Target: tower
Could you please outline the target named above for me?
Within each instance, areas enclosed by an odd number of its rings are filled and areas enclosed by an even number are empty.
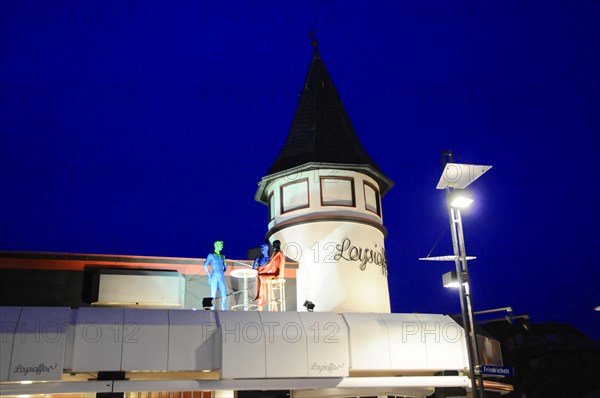
[[[261,179],[254,199],[268,206],[269,218],[267,240],[280,240],[285,256],[298,261],[297,282],[297,311],[303,310],[302,303],[309,300],[316,304],[316,310],[327,311],[390,312],[390,307],[387,277],[387,262],[384,245],[386,230],[383,225],[381,198],[394,184],[385,176],[360,143],[328,72],[321,58],[315,41],[313,41],[314,51],[293,121],[285,144],[266,176]]]

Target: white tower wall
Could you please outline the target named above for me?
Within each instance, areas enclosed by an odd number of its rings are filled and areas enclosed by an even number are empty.
[[[390,307],[387,277],[387,262],[384,245],[385,230],[382,223],[379,187],[375,180],[365,174],[350,170],[320,168],[301,171],[297,169],[269,181],[266,191],[272,218],[269,223],[269,241],[280,240],[286,256],[299,262],[297,274],[297,310],[302,312],[304,300],[311,300],[316,306],[314,311],[390,313]]]

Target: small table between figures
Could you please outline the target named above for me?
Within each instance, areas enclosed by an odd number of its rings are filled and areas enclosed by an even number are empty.
[[[244,311],[248,311],[250,307],[256,307],[258,306],[249,304],[248,295],[248,279],[255,278],[259,271],[251,268],[238,268],[230,272],[231,277],[239,278],[243,278],[243,304],[235,305],[231,307],[232,310],[236,310],[241,307]]]

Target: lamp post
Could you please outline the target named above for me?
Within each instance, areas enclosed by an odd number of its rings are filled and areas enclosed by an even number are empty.
[[[468,260],[473,258],[466,255],[461,213],[460,209],[468,206],[474,201],[465,188],[491,168],[490,166],[463,164],[452,163],[452,152],[444,152],[444,170],[436,188],[445,190],[453,245],[453,256],[444,256],[436,258],[422,258],[422,260],[454,260],[456,270],[443,276],[444,284],[454,278],[454,284],[459,290],[462,320],[467,342],[467,350],[473,395],[483,398],[484,394],[483,379],[479,369],[480,362],[479,353],[473,318],[473,308],[469,285]],[[479,389],[477,388],[476,377],[478,378]]]
[[[479,397],[484,398],[483,380],[478,368],[480,364],[478,345],[473,317],[473,311],[472,298],[469,287],[469,280],[468,265],[466,257],[462,220],[460,209],[468,207],[472,203],[472,199],[459,198],[453,199],[455,191],[446,186],[446,196],[447,196],[454,255],[455,266],[461,305],[461,312],[463,324],[467,341],[473,395],[478,396],[474,393],[477,389],[475,379],[476,376],[479,381]]]

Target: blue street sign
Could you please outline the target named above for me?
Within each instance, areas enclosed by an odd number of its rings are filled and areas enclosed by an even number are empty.
[[[514,371],[512,367],[501,366],[491,365],[483,365],[479,367],[481,374],[489,375],[502,376],[508,376],[510,377],[514,375]]]

